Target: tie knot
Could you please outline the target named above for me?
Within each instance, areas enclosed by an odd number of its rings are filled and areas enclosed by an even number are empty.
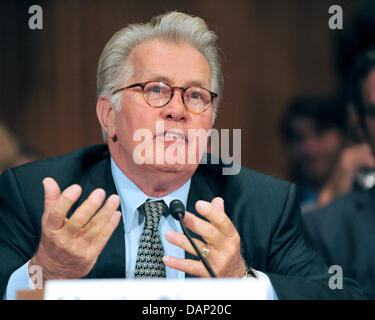
[[[158,200],[156,201],[144,202],[143,207],[145,214],[145,224],[148,226],[152,227],[152,228],[157,230],[161,215],[165,213],[168,209],[168,207],[164,201],[162,200]]]

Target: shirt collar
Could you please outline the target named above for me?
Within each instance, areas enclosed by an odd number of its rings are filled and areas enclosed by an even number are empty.
[[[190,189],[191,179],[188,180],[183,186],[169,194],[161,198],[152,198],[147,195],[132,182],[118,167],[111,157],[111,168],[112,174],[116,188],[121,200],[121,206],[125,227],[125,232],[129,232],[129,231],[137,222],[135,220],[137,208],[141,205],[148,199],[155,200],[164,200],[169,207],[170,202],[175,199],[181,200],[186,207],[189,190]]]

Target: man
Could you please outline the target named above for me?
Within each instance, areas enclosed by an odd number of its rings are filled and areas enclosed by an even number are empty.
[[[189,276],[204,277],[210,276],[181,232],[181,228],[166,209],[172,199],[180,199],[188,208],[183,222],[195,235],[196,243],[218,277],[245,278],[254,275],[267,289],[269,299],[303,298],[362,298],[361,292],[351,280],[346,281],[344,290],[336,291],[329,289],[327,268],[317,260],[314,253],[306,248],[299,227],[299,214],[295,186],[243,168],[237,176],[222,175],[223,164],[198,165],[198,161],[168,161],[177,155],[178,160],[201,159],[203,153],[196,141],[212,128],[222,89],[222,76],[215,44],[216,36],[209,30],[202,19],[174,11],[158,17],[148,24],[132,25],[115,34],[104,49],[98,65],[98,91],[97,114],[108,145],[85,148],[64,156],[34,163],[6,171],[0,179],[1,198],[0,203],[1,290],[10,298],[39,266],[43,271],[43,280],[74,278],[123,278],[162,277],[182,279]],[[138,140],[138,135],[145,130],[151,133],[151,139]],[[197,135],[189,135],[187,130],[196,130]],[[173,143],[176,148],[170,152]]]
[[[342,268],[343,274],[358,281],[370,299],[375,299],[375,250],[373,245],[374,241],[375,227],[375,191],[373,187],[367,191],[354,191],[342,197],[323,209],[304,216],[304,223],[309,242],[324,258],[329,265],[337,265]],[[364,132],[374,154],[375,147],[375,46],[363,53],[358,57],[351,73],[351,80],[353,91],[353,102],[355,106]]]
[[[302,212],[308,211],[315,208],[319,200],[319,194],[327,181],[329,180],[331,171],[338,159],[341,152],[347,143],[346,134],[346,115],[342,111],[342,102],[337,99],[318,97],[305,97],[296,99],[288,106],[281,120],[281,135],[286,147],[290,161],[290,173],[293,180],[299,187],[299,194]]]
[[[355,187],[364,188],[362,184],[357,183],[358,178],[365,168],[369,169],[375,167],[375,160],[368,145],[348,136],[349,127],[347,114],[343,111],[345,103],[343,99],[323,97],[298,98],[288,106],[281,120],[281,134],[287,150],[290,161],[290,171],[292,179],[299,187],[299,197],[302,213],[308,212],[327,205],[336,198],[349,192]]]

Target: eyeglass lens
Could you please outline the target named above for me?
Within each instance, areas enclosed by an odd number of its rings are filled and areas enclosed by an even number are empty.
[[[144,96],[147,102],[151,105],[155,107],[159,107],[163,106],[169,102],[173,94],[172,88],[168,85],[164,83],[160,82],[150,82],[145,85],[144,90]],[[211,101],[211,96],[210,92],[202,88],[196,87],[191,87],[186,90],[183,94],[183,99],[185,104],[188,109],[197,112],[202,111]]]

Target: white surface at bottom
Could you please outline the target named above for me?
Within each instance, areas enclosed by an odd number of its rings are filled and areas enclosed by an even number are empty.
[[[165,299],[182,300],[256,300],[270,299],[268,287],[264,285],[264,281],[259,281],[259,279],[245,278],[247,279],[200,279],[168,280],[164,279],[158,280],[130,280],[125,279],[81,280],[57,280],[47,281],[45,291],[45,300],[120,300],[161,300]]]

